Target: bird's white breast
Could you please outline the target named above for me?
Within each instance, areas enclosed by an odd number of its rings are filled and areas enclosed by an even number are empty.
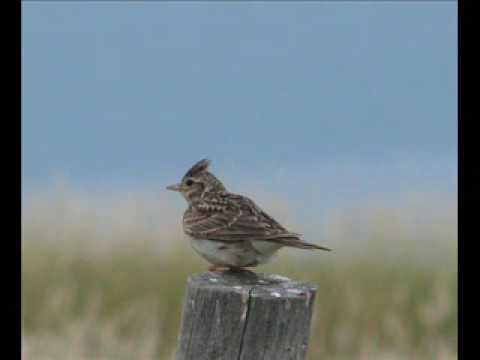
[[[191,239],[191,245],[193,249],[211,263],[217,265],[221,265],[237,267],[253,266],[267,262],[271,257],[281,246],[270,242],[262,241],[245,241],[239,242],[215,241],[204,239]]]

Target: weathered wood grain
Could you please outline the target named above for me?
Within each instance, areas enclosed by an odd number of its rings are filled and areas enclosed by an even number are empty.
[[[259,274],[248,272],[227,272],[222,274],[214,273],[205,273],[193,276],[189,279],[183,307],[182,321],[177,352],[177,360],[300,360],[305,359],[310,329],[310,325],[316,288],[309,284],[301,283],[276,275]]]

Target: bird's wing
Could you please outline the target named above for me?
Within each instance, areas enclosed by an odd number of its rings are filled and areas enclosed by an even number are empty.
[[[252,200],[240,195],[225,192],[220,194],[206,194],[198,204],[196,204],[197,214],[192,213],[184,221],[185,228],[188,234],[199,239],[206,239],[228,241],[257,240],[266,240],[266,241],[284,238],[298,238],[299,234],[290,233],[276,221],[257,206]]]

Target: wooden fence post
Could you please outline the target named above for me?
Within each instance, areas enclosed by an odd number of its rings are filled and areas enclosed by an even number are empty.
[[[316,288],[309,284],[301,283],[276,275],[259,274],[250,272],[230,272],[220,273],[205,273],[193,276],[189,279],[183,307],[182,320],[176,360],[304,360],[306,355]]]

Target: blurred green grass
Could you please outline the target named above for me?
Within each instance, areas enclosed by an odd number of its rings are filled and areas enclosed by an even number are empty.
[[[23,359],[174,359],[183,296],[188,275],[206,270],[207,264],[191,250],[177,223],[167,220],[160,226],[166,231],[157,231],[145,226],[125,227],[121,217],[113,217],[111,234],[98,231],[99,224],[105,224],[105,219],[97,215],[79,216],[77,201],[45,197],[41,206],[28,204],[23,217],[22,276]],[[278,257],[256,271],[277,273],[297,280],[308,281],[318,286],[309,350],[309,359],[453,359],[457,357],[457,272],[456,219],[434,217],[422,227],[406,225],[399,214],[410,212],[381,208],[380,215],[367,218],[353,215],[336,223],[337,230],[327,245],[335,249],[329,253],[282,249]],[[170,208],[165,204],[160,211],[149,209],[140,202],[130,201],[124,205],[135,213],[158,213]],[[360,242],[348,241],[368,225],[373,231],[366,232]],[[90,214],[99,204],[86,202],[83,214]],[[427,241],[421,242],[414,235],[420,232]],[[181,217],[176,208],[169,216]],[[105,213],[119,209],[117,203]],[[360,219],[353,228],[351,219]],[[111,237],[108,243],[103,242],[103,237]],[[454,217],[455,211],[450,211],[448,217]]]

